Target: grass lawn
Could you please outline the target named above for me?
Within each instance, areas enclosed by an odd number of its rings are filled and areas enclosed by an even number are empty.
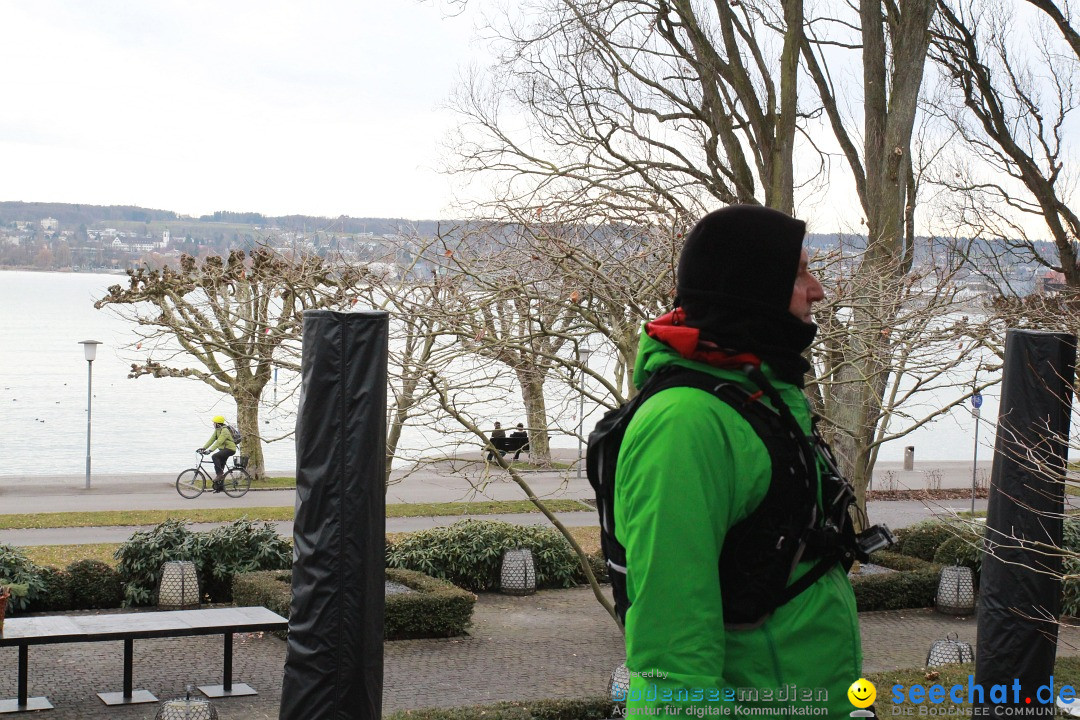
[[[292,507],[193,508],[189,510],[137,510],[0,515],[0,529],[21,529],[156,525],[168,519],[180,519],[195,522],[228,522],[245,517],[254,521],[285,521],[293,519],[294,511]],[[405,503],[387,505],[387,518],[467,515],[472,516],[506,513],[522,513],[539,512],[529,500],[514,501],[489,501],[466,503]],[[554,512],[579,511],[595,511],[590,506],[575,500],[550,500],[544,505]]]
[[[21,548],[28,558],[37,565],[64,568],[74,562],[87,559],[100,561],[114,567],[117,563],[112,554],[120,547],[120,543],[101,543],[103,544],[32,546]]]

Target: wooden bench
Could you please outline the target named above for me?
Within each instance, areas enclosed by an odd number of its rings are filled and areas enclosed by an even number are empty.
[[[90,615],[57,615],[7,618],[0,636],[0,646],[18,646],[18,698],[0,701],[0,713],[18,712],[49,709],[53,707],[46,697],[28,697],[28,653],[30,645],[124,640],[124,678],[122,691],[97,693],[106,705],[118,705],[154,702],[158,699],[146,690],[133,690],[133,641],[138,639],[223,634],[224,641],[223,684],[198,687],[208,698],[257,694],[255,690],[243,683],[234,685],[232,681],[232,649],[234,633],[281,630],[288,629],[288,619],[262,607],[231,607],[173,611],[159,611]]]
[[[494,447],[503,453],[522,451],[529,453],[529,441],[528,437],[506,437],[504,438],[492,438],[491,442]]]

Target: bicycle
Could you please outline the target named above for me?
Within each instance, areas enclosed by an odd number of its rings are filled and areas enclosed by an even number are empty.
[[[213,465],[212,457],[199,452],[199,464],[180,473],[176,481],[177,492],[186,499],[195,499],[213,485],[213,476],[200,467],[206,464]],[[233,467],[228,469],[223,478],[223,491],[231,497],[240,497],[247,493],[251,485],[251,476],[246,472],[247,456],[233,455]]]

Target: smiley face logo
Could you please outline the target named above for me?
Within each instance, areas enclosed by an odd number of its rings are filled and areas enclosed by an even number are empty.
[[[849,701],[857,708],[864,709],[870,706],[876,698],[876,687],[864,678],[860,678],[849,687],[848,694]]]

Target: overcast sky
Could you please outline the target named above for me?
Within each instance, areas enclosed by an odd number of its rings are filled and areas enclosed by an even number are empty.
[[[440,173],[439,143],[454,120],[442,107],[464,66],[480,58],[469,17],[447,17],[443,3],[411,0],[312,0],[308,2],[169,0],[74,2],[67,0],[0,0],[0,200],[139,205],[198,215],[218,210],[255,211],[270,215],[289,214],[371,216],[422,219],[444,217],[451,197],[449,179]]]

